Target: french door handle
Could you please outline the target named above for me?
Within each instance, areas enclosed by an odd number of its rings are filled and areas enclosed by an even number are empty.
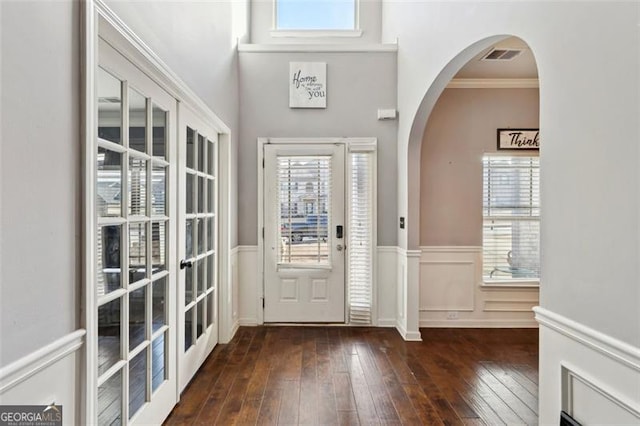
[[[342,251],[345,247],[342,244],[338,244],[336,247],[336,248],[338,251]]]
[[[189,260],[181,260],[179,265],[181,270],[186,268],[190,268],[193,266],[193,262]]]

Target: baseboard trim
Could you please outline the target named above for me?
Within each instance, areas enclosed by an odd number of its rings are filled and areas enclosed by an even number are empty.
[[[254,327],[260,325],[257,319],[255,318],[240,318],[238,322],[239,324],[239,326],[245,326]]]
[[[78,329],[31,353],[0,369],[0,394],[2,394],[58,361],[62,359],[81,348],[84,343],[84,337],[87,331],[83,329]]]
[[[389,328],[387,327],[392,327],[392,328],[397,326],[397,322],[396,319],[384,318],[386,319],[378,319],[377,323],[377,327],[384,327]]]
[[[421,334],[418,330],[418,332],[410,332],[405,329],[403,325],[399,322],[397,322],[396,325],[396,329],[406,342],[407,341],[422,341]]]
[[[477,253],[482,252],[482,246],[421,246],[420,249],[423,253]]]
[[[500,320],[491,319],[451,320],[434,320],[422,319],[419,323],[421,328],[538,328],[538,323],[534,320]]]
[[[634,346],[614,338],[584,325],[561,315],[540,307],[534,307],[535,317],[539,324],[557,332],[604,355],[609,358],[635,370],[640,372],[640,348]]]

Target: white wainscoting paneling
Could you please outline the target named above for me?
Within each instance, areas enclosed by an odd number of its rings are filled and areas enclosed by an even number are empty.
[[[54,402],[63,406],[63,424],[68,425],[78,424],[80,420],[80,405],[82,391],[80,385],[80,378],[82,356],[79,350],[84,345],[84,337],[86,333],[84,329],[79,329],[0,369],[0,405],[47,405]]]
[[[261,315],[262,305],[262,287],[258,277],[258,262],[261,258],[258,252],[258,246],[237,246],[237,253],[238,274],[239,292],[239,321],[240,325],[249,326],[255,326],[262,323]]]
[[[377,274],[377,321],[376,325],[380,327],[396,327],[397,321],[397,306],[396,306],[398,294],[398,257],[399,251],[398,247],[392,246],[379,246],[377,249],[377,254],[376,258],[377,264],[376,268]]]
[[[540,328],[540,371],[539,388],[540,410],[539,416],[540,424],[558,424],[560,410],[566,411],[582,424],[640,424],[640,348],[625,343],[563,316],[539,307],[534,309]]]
[[[501,327],[528,328],[537,327],[532,308],[539,304],[539,289],[532,286],[484,286],[482,280],[482,248],[475,246],[430,246],[421,248],[420,269],[420,327]]]
[[[475,296],[475,261],[425,260],[420,260],[420,280],[421,284],[420,301],[420,311],[473,311]]]

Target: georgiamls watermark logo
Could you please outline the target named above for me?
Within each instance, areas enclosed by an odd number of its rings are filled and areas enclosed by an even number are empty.
[[[62,406],[53,404],[47,405],[0,405],[0,426],[62,426]]]

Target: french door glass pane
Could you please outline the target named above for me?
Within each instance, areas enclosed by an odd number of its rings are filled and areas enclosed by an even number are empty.
[[[96,188],[97,200],[97,213],[99,217],[118,217],[122,215],[122,154],[99,147],[98,146],[97,167],[97,184]]]
[[[197,195],[198,203],[198,212],[200,213],[204,213],[205,208],[204,203],[204,196],[206,192],[205,180],[206,179],[202,177],[198,177],[198,197]]]
[[[153,327],[152,332],[156,331],[166,324],[166,276],[153,282],[152,314],[153,314]]]
[[[208,179],[207,183],[208,187],[207,209],[207,213],[215,213],[215,180],[213,179]]]
[[[193,244],[194,240],[193,236],[195,219],[187,219],[185,224],[186,230],[185,234],[186,246],[186,258],[188,259],[194,257]]]
[[[163,166],[154,165],[152,171],[152,214],[154,215],[163,216],[167,214],[166,205],[167,181],[166,177],[167,169]]]
[[[133,350],[141,343],[145,340],[146,324],[146,295],[147,287],[145,286],[129,293],[129,350]]]
[[[207,173],[210,175],[214,175],[214,173],[215,167],[214,169],[216,159],[215,156],[215,146],[213,143],[209,143],[208,146],[208,154],[207,169]]]
[[[204,330],[204,304],[206,299],[204,298],[197,303],[197,323],[196,327],[197,337],[199,337],[203,334]]]
[[[192,302],[195,294],[193,290],[193,285],[194,281],[193,276],[195,273],[195,267],[189,267],[184,269],[185,275],[185,306]]]
[[[129,148],[142,152],[146,152],[146,123],[147,119],[146,106],[146,98],[135,90],[131,89],[129,91]]]
[[[97,75],[98,109],[98,137],[115,143],[121,144],[122,110],[121,81],[100,67]]]
[[[215,315],[214,317],[215,309],[215,302],[214,304],[215,299],[214,298],[215,294],[214,292],[210,292],[207,296],[207,326],[212,325],[215,321]]]
[[[204,278],[205,265],[205,260],[204,258],[199,260],[196,262],[197,270],[196,268],[197,278],[197,296],[200,296],[204,291],[205,282],[204,284],[205,276]]]
[[[202,135],[198,135],[198,150],[197,154],[198,162],[198,171],[203,172],[205,172],[204,162],[205,158],[205,148],[206,140]]]
[[[214,231],[214,219],[213,217],[209,217],[208,219],[207,217],[207,244],[208,250],[213,250],[215,247],[214,240],[215,236]]]
[[[186,178],[186,213],[195,213],[194,199],[193,195],[195,182],[195,176],[191,174],[187,173]]]
[[[192,128],[187,127],[187,134],[186,138],[187,150],[187,156],[186,163],[187,167],[191,169],[195,169],[195,144],[196,134],[195,130],[191,129]]]
[[[155,391],[158,387],[166,378],[165,359],[166,349],[165,336],[166,332],[161,334],[153,341],[152,348],[152,391]]]
[[[152,112],[153,128],[153,157],[166,158],[166,121],[167,112],[154,104]]]
[[[192,308],[185,313],[185,325],[184,329],[185,343],[185,352],[192,346],[193,342],[193,317],[195,308]]]
[[[114,426],[122,424],[122,390],[123,386],[122,381],[122,370],[119,370],[98,388],[98,425],[105,425]]]
[[[166,270],[166,222],[152,222],[152,273],[157,273]]]
[[[205,251],[204,246],[204,219],[198,219],[196,220],[197,226],[197,253],[200,254],[204,252]]]
[[[132,418],[146,401],[147,397],[146,383],[147,369],[147,347],[134,357],[129,363],[129,418]]]
[[[98,374],[101,375],[118,362],[121,358],[121,299],[116,299],[103,305],[98,308]]]
[[[96,254],[97,260],[97,292],[99,297],[109,293],[121,287],[121,226],[117,225],[97,227],[97,250]]]
[[[146,258],[147,254],[146,243],[146,223],[134,223],[129,225],[129,283],[133,283],[146,277]]]
[[[207,289],[208,289],[214,286],[216,274],[215,267],[215,256],[216,255],[212,254],[207,257]]]
[[[128,182],[129,190],[129,215],[135,216],[139,215],[143,216],[147,215],[146,202],[146,177],[147,163],[145,160],[134,157],[130,157],[129,162]]]

